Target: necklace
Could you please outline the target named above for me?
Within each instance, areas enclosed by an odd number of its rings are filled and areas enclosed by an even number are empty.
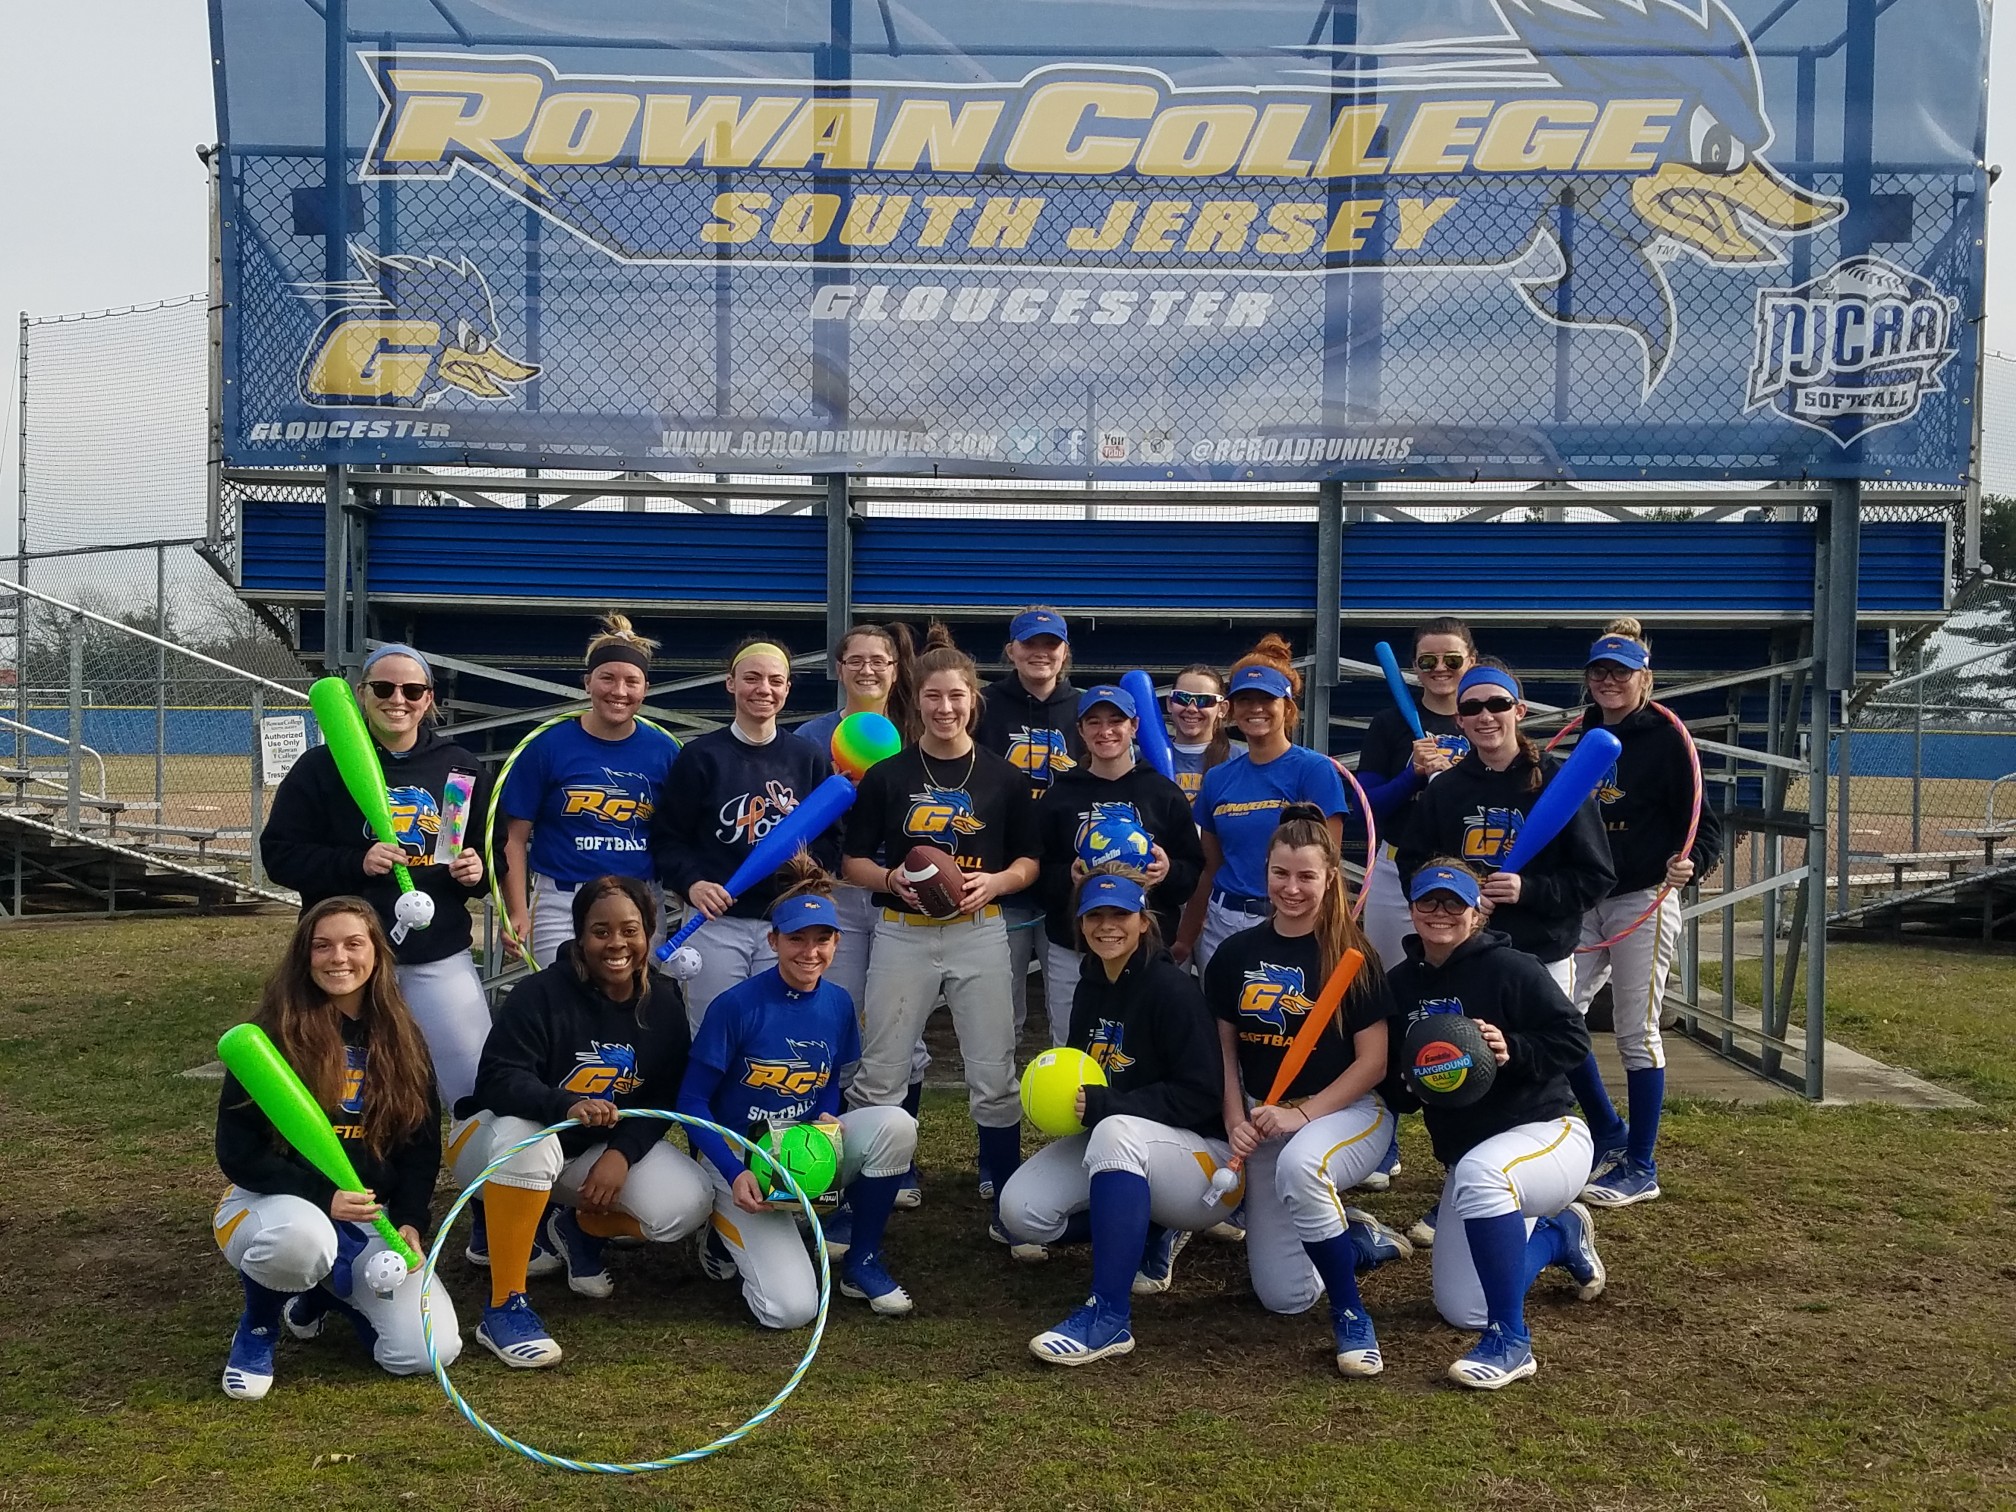
[[[949,784],[939,779],[931,767],[930,760],[920,743],[917,749],[921,767],[928,783],[941,789],[965,791],[976,769],[978,748],[976,743],[969,749],[969,762],[967,771],[957,784]]]

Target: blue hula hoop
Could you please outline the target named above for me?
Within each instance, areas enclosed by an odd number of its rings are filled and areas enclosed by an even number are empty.
[[[547,1126],[501,1152],[463,1189],[442,1220],[436,1239],[426,1255],[419,1299],[424,1344],[428,1363],[447,1398],[471,1425],[496,1443],[542,1465],[576,1472],[627,1475],[650,1473],[701,1460],[735,1444],[770,1418],[799,1386],[817,1354],[827,1322],[830,1300],[830,1269],[821,1228],[811,1202],[792,1175],[780,1166],[772,1166],[778,1180],[796,1200],[810,1225],[818,1262],[819,1284],[818,1308],[808,1346],[784,1385],[768,1403],[737,1428],[699,1448],[656,1460],[625,1463],[584,1461],[551,1454],[521,1442],[491,1425],[470,1406],[450,1380],[439,1354],[430,1302],[439,1258],[457,1217],[481,1188],[510,1159],[549,1136],[581,1124],[571,1119]],[[756,1146],[743,1135],[703,1119],[665,1110],[621,1109],[617,1118],[651,1118],[712,1130],[746,1154],[758,1153]]]

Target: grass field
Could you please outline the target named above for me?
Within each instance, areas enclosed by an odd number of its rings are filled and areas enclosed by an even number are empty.
[[[245,1015],[286,923],[271,917],[47,926],[0,932],[0,1273],[0,1507],[429,1507],[995,1508],[1635,1508],[2016,1506],[2016,1074],[2016,976],[2009,956],[1850,944],[1830,957],[1830,1027],[1838,1037],[1953,1084],[1985,1104],[1975,1115],[1679,1105],[1668,1113],[1660,1202],[1597,1220],[1611,1290],[1591,1305],[1544,1278],[1530,1311],[1542,1373],[1497,1397],[1460,1393],[1440,1376],[1468,1341],[1433,1316],[1425,1255],[1367,1281],[1389,1365],[1378,1381],[1345,1383],[1333,1371],[1324,1316],[1269,1317],[1247,1292],[1239,1250],[1200,1238],[1184,1252],[1175,1290],[1136,1309],[1137,1354],[1076,1372],[1046,1371],[1026,1357],[1025,1339],[1083,1299],[1083,1254],[1020,1270],[983,1238],[962,1099],[938,1094],[926,1106],[927,1205],[895,1219],[888,1250],[919,1311],[892,1323],[838,1299],[818,1363],[779,1416],[726,1455],[639,1484],[560,1476],[491,1447],[453,1414],[430,1379],[386,1379],[348,1337],[282,1345],[278,1384],[263,1404],[229,1402],[216,1387],[238,1295],[207,1234],[220,1182],[209,1147],[216,1086],[175,1074],[208,1058],[218,1030]],[[536,1300],[570,1354],[555,1372],[514,1375],[473,1349],[455,1378],[481,1410],[538,1445],[589,1457],[648,1457],[694,1446],[747,1416],[782,1382],[804,1339],[758,1335],[733,1288],[702,1282],[685,1247],[616,1255],[617,1298],[596,1304],[539,1281]],[[1430,1200],[1431,1160],[1415,1126],[1397,1190],[1365,1204],[1404,1224]],[[477,1276],[457,1257],[444,1280],[473,1322]]]

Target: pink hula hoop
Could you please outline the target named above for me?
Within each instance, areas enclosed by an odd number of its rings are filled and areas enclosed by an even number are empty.
[[[1351,911],[1354,922],[1360,917],[1365,906],[1367,889],[1378,850],[1377,822],[1366,794],[1354,773],[1339,758],[1331,757],[1333,763],[1354,794],[1367,831],[1368,838],[1364,869],[1364,881],[1358,889]]]

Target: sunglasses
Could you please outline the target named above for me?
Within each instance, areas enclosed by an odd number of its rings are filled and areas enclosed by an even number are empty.
[[[363,685],[379,700],[390,700],[396,691],[401,692],[408,702],[417,702],[431,692],[430,685],[423,683],[400,683],[387,680],[369,680]]]
[[[1600,662],[1589,665],[1587,669],[1587,676],[1590,681],[1622,682],[1627,681],[1634,675],[1634,670],[1616,663]]]
[[[1207,710],[1215,708],[1223,701],[1222,694],[1190,692],[1178,690],[1170,692],[1169,699],[1172,706],[1196,710]]]
[[[1501,714],[1509,712],[1516,707],[1516,700],[1506,696],[1501,695],[1483,699],[1476,699],[1459,702],[1457,712],[1460,716],[1472,717],[1486,713]]]
[[[1417,911],[1428,914],[1461,914],[1471,906],[1454,894],[1445,892],[1434,892],[1413,901],[1412,906]]]
[[[1434,671],[1438,665],[1444,670],[1453,672],[1463,670],[1468,660],[1467,653],[1443,653],[1438,656],[1433,654],[1417,656],[1414,661],[1417,671],[1424,673]]]

